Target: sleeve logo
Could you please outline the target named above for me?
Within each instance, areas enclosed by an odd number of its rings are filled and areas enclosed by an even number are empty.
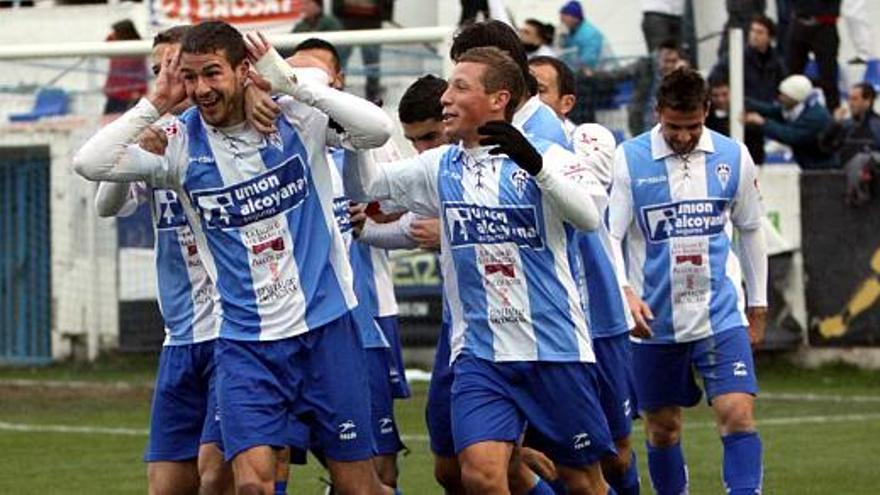
[[[642,207],[641,211],[642,219],[642,226],[649,241],[656,243],[666,241],[674,237],[714,236],[722,232],[726,222],[725,208],[729,202],[725,199],[705,199],[701,200],[689,200]]]
[[[471,246],[479,244],[495,244],[512,243],[519,247],[538,249],[544,249],[544,241],[542,237],[536,209],[533,205],[491,207],[460,203],[444,203],[444,216],[449,239],[453,248]]]

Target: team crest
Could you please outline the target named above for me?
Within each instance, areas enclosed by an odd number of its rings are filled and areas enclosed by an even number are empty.
[[[525,191],[526,186],[528,182],[528,174],[525,170],[518,168],[512,172],[511,177],[511,181],[515,189],[520,197],[522,197]]]
[[[723,188],[726,188],[728,184],[730,178],[731,170],[729,165],[725,163],[720,163],[716,168],[716,173],[717,177]]]
[[[267,135],[265,139],[266,139],[267,144],[275,148],[279,151],[283,151],[283,142],[281,138],[280,133],[277,131]]]

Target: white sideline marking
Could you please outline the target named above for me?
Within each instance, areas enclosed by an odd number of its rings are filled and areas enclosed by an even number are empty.
[[[0,421],[0,430],[9,431],[41,433],[101,434],[127,436],[148,436],[148,429],[126,428],[115,428],[84,426],[50,425],[43,425],[19,423],[13,423]],[[872,413],[868,414],[826,415],[758,419],[758,428],[769,426],[782,426],[806,424],[810,424],[858,422],[880,420],[880,413]],[[400,437],[404,442],[427,442],[430,438],[426,435],[410,434],[405,434]],[[695,422],[691,424],[685,423],[685,429],[701,428],[715,428],[715,422]]]
[[[852,396],[838,395],[829,395],[804,393],[763,393],[759,392],[757,399],[759,401],[763,399],[776,400],[786,400],[812,402],[826,402],[849,403],[880,403],[880,396],[876,395],[856,395]]]

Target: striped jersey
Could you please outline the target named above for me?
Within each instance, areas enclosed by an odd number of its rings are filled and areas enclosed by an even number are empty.
[[[345,195],[342,177],[344,170],[344,153],[341,147],[329,150],[329,159],[332,163],[331,172],[333,177],[334,203],[334,214],[347,247],[353,275],[354,289],[359,305],[354,309],[353,314],[360,331],[362,342],[365,348],[383,348],[390,346],[375,318],[397,314],[397,306],[394,295],[388,258],[386,250],[375,248],[353,239],[352,226],[349,211],[350,200]]]
[[[163,165],[167,170],[157,169],[152,182],[159,184],[166,182],[179,188],[181,202],[190,219],[202,259],[220,294],[223,319],[219,336],[236,340],[275,340],[299,335],[339,318],[356,305],[351,274],[341,234],[333,216],[331,176],[325,153],[327,117],[319,111],[288,98],[279,99],[283,114],[276,120],[277,132],[265,137],[246,123],[223,129],[206,125],[195,108],[184,113],[169,131],[169,141]],[[128,148],[135,160],[143,160],[143,150]]]
[[[614,179],[610,205],[610,228],[613,239],[626,238],[627,277],[632,288],[650,307],[655,317],[651,325],[654,336],[645,343],[688,342],[747,325],[740,263],[731,250],[732,226],[749,230],[759,228],[763,213],[754,165],[744,145],[705,128],[695,150],[685,156],[674,154],[662,136],[658,125],[650,131],[623,143],[615,155]]]
[[[569,255],[574,229],[562,220],[552,203],[547,202],[534,179],[508,157],[488,155],[488,148],[465,150],[459,146],[444,146],[425,152],[413,159],[384,166],[391,196],[416,213],[441,217],[441,267],[444,284],[444,296],[451,319],[451,360],[463,352],[492,361],[595,362],[584,315],[570,268]],[[542,141],[538,148],[544,157],[545,166],[577,169],[573,155],[555,144]]]
[[[171,346],[192,344],[212,340],[218,336],[220,325],[219,305],[217,292],[201,260],[193,231],[190,227],[177,194],[171,190],[150,188],[141,183],[131,183],[129,196],[134,205],[149,201],[156,235],[154,249],[158,289],[158,302],[165,326],[165,336],[164,345]]]
[[[535,95],[528,99],[524,105],[514,114],[512,124],[520,129],[531,138],[537,138],[552,142],[568,149],[570,148],[570,142],[563,123],[552,109],[541,101],[539,97]]]

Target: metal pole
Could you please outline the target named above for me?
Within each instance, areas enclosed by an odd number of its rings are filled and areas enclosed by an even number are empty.
[[[744,127],[741,120],[744,110],[744,53],[743,30],[739,28],[731,28],[728,33],[729,49],[729,74],[730,108],[729,114],[730,124],[730,137],[741,142],[744,140]]]

